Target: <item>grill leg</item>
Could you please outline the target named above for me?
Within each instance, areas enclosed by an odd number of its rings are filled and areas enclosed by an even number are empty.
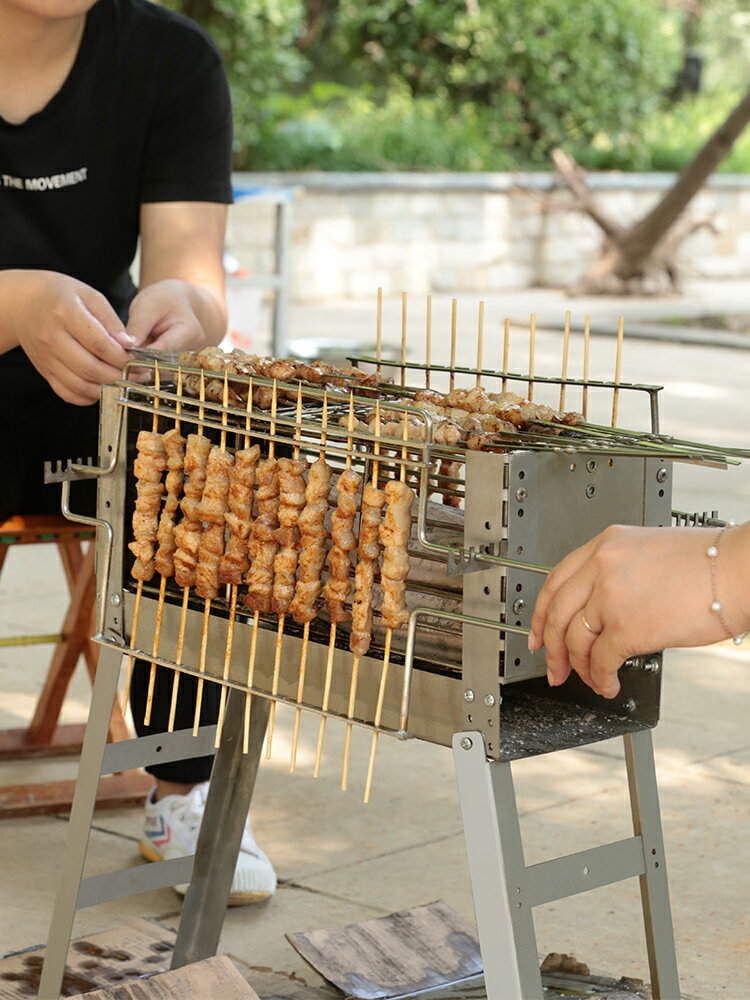
[[[89,719],[86,729],[70,816],[60,885],[55,901],[38,994],[39,1000],[57,1000],[60,993],[86,855],[91,824],[95,807],[97,791],[117,687],[122,653],[118,651],[102,649],[93,688]]]
[[[455,734],[453,743],[454,757],[485,980],[487,997],[508,1000],[542,1000],[543,995],[531,903],[523,895],[525,863],[510,763],[487,760],[482,736],[475,732]]]
[[[221,746],[217,752],[212,772],[204,816],[197,845],[192,879],[186,896],[172,962],[172,969],[215,956],[225,916],[233,875],[255,783],[271,703],[266,698],[252,697],[250,718],[249,752],[244,755],[242,746],[245,694],[232,689],[229,695]]]
[[[672,1000],[680,995],[667,876],[651,730],[647,730],[624,736],[624,743],[634,834],[642,837],[645,862],[645,873],[639,877],[652,990],[655,1000]]]

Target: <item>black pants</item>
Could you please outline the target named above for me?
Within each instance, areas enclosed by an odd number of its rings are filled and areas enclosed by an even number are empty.
[[[60,512],[60,487],[43,483],[44,460],[75,459],[98,455],[98,406],[80,407],[67,404],[56,395],[19,349],[0,356],[0,432],[5,460],[0,477],[0,522],[15,514],[54,514]],[[134,665],[130,702],[138,735],[167,731],[172,689],[172,671],[158,669],[150,727],[143,727],[150,664],[138,661]],[[207,780],[210,774],[213,756],[149,767],[148,771],[159,779],[187,783]],[[192,729],[195,703],[196,678],[182,676],[175,719],[175,729]],[[96,505],[96,481],[91,480],[71,483],[71,510],[93,515]],[[219,690],[217,684],[205,683],[200,722],[210,725],[218,719]]]

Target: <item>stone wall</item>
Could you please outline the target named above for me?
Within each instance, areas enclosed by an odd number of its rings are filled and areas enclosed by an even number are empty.
[[[236,256],[257,275],[274,269],[273,242],[276,209],[264,200],[263,192],[279,188],[294,192],[289,216],[292,299],[300,302],[366,297],[379,285],[385,293],[472,292],[542,286],[561,287],[574,283],[595,256],[600,243],[600,231],[584,214],[564,210],[571,198],[552,174],[237,174],[234,180],[239,196],[230,213],[229,244]],[[712,222],[685,241],[680,252],[688,275],[729,278],[750,277],[750,176],[716,174],[689,207],[690,218]],[[673,175],[602,173],[589,177],[597,197],[612,216],[625,223],[642,215],[674,180]]]

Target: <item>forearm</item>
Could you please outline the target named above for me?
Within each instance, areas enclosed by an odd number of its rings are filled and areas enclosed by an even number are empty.
[[[218,344],[224,336],[227,328],[227,314],[226,303],[222,292],[213,285],[200,283],[183,282],[191,306],[205,334],[205,346]]]
[[[17,303],[23,294],[23,285],[29,273],[18,269],[0,270],[0,355],[20,346],[20,340],[17,316]]]

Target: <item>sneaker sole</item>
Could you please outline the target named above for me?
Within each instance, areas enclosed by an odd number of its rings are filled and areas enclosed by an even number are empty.
[[[271,893],[258,891],[256,892],[244,892],[230,893],[228,900],[228,906],[240,906],[265,901],[271,897]],[[147,861],[152,862],[164,861],[164,857],[150,844],[143,840],[139,841],[139,849],[141,854]],[[173,887],[181,895],[185,894],[175,887]]]

